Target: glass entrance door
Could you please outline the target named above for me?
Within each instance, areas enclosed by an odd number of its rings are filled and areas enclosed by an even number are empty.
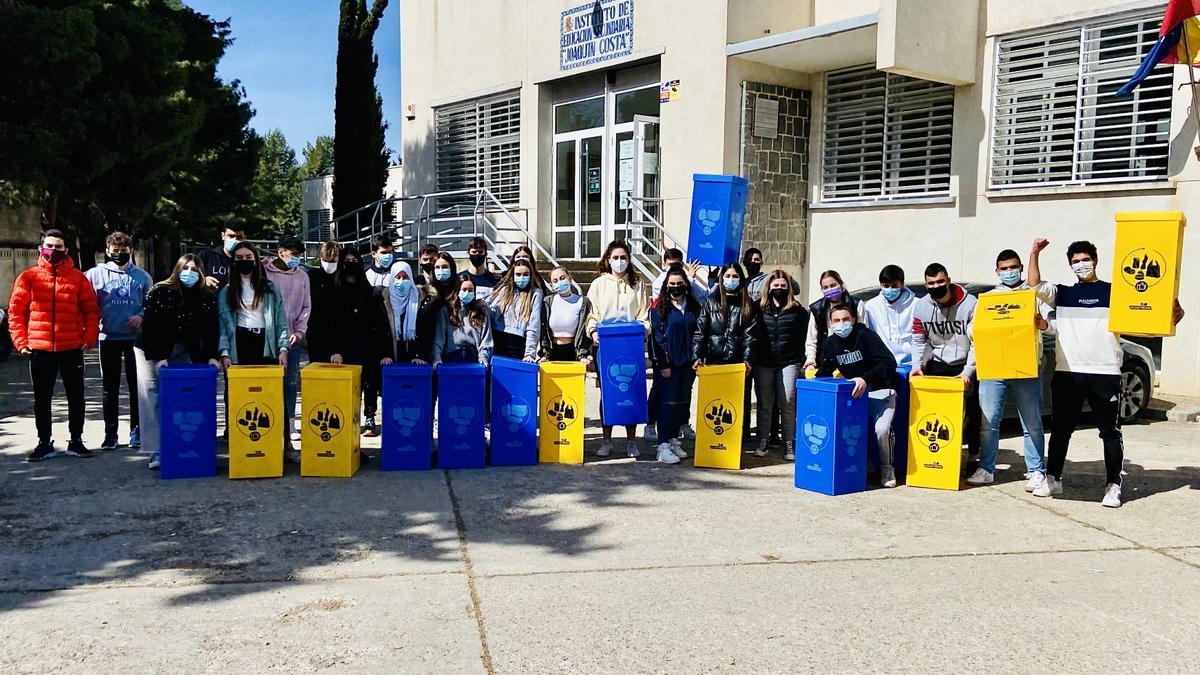
[[[603,132],[591,133],[581,132],[556,140],[554,256],[563,259],[598,258],[602,252],[604,231],[603,166]]]

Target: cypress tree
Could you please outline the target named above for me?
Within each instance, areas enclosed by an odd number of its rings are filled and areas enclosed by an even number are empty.
[[[389,0],[375,0],[368,12],[367,0],[341,0],[340,11],[335,109],[333,209],[335,218],[380,199],[385,185],[389,156],[384,143],[384,135],[387,127],[382,114],[382,100],[374,83],[379,62],[373,47],[373,38]]]

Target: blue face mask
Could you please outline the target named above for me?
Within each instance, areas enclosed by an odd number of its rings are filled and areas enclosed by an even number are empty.
[[[286,261],[286,264],[289,269],[295,269],[301,266],[302,260],[299,256],[295,256],[295,255]]]
[[[526,275],[520,276],[514,276],[514,282],[518,289],[526,289],[529,285],[530,281],[530,277]]]
[[[448,281],[451,276],[451,270],[448,268],[435,268],[434,273],[435,280],[442,282]]]
[[[234,249],[240,243],[240,240],[234,239],[226,239],[224,242],[224,247],[227,252],[232,253]]]
[[[184,286],[190,288],[196,285],[200,279],[200,275],[198,271],[189,269],[182,269],[179,274],[179,280]]]
[[[831,329],[834,334],[843,339],[849,337],[853,329],[853,323],[846,323],[832,324]]]
[[[903,289],[895,288],[883,288],[881,291],[881,295],[889,302],[893,302],[900,297]]]
[[[460,302],[464,305],[469,304],[475,300],[475,293],[472,291],[459,291],[458,295]]]
[[[376,262],[379,267],[384,268],[390,268],[394,260],[394,255],[391,253],[380,253],[376,255]]]
[[[740,286],[741,281],[737,278],[729,278],[727,277],[722,279],[723,286],[726,291],[733,292],[737,291]]]
[[[412,281],[409,279],[403,279],[397,278],[395,281],[395,286],[400,293],[407,293],[412,285]]]
[[[566,279],[562,279],[554,284],[553,288],[556,293],[563,294],[568,292],[571,288],[570,281]]]
[[[1019,285],[1022,279],[1020,269],[1013,269],[1011,270],[1004,270],[999,273],[999,278],[1004,285],[1012,287]]]

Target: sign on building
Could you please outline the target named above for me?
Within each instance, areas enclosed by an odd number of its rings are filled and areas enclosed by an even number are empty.
[[[634,31],[634,0],[596,0],[585,3],[562,12],[560,46],[560,70],[565,71],[630,55],[633,51]]]

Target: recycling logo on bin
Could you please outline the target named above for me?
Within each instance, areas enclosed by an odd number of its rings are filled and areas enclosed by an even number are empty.
[[[262,407],[259,403],[251,402],[243,406],[236,414],[237,428],[253,442],[257,442],[271,429],[273,422],[271,418],[271,412],[268,408]]]
[[[945,448],[953,435],[953,424],[945,417],[936,413],[932,413],[921,418],[917,423],[916,432],[930,453],[936,453]]]
[[[709,202],[703,204],[697,209],[696,216],[700,222],[704,235],[708,236],[712,234],[719,224],[721,219],[722,212],[719,205]]]
[[[341,432],[346,423],[346,419],[342,411],[336,406],[326,403],[319,403],[311,409],[309,423],[318,434],[321,441],[327,443]]]
[[[173,408],[169,417],[170,423],[177,431],[179,437],[182,441],[190,443],[196,439],[205,419],[205,412],[194,406],[184,403]]]
[[[615,359],[608,365],[606,371],[609,382],[621,392],[625,392],[629,391],[635,379],[638,375],[640,369],[639,365],[630,358],[622,356]]]
[[[501,406],[501,415],[508,426],[508,430],[515,433],[523,424],[529,420],[532,407],[526,400],[520,397],[513,397],[511,401]]]
[[[476,406],[468,400],[463,398],[459,398],[452,401],[447,409],[447,417],[449,422],[454,425],[456,434],[466,434],[470,425],[478,415],[478,411]]]
[[[1164,256],[1156,250],[1140,248],[1129,253],[1121,263],[1122,279],[1140,293],[1158,284],[1162,279],[1166,265]]]
[[[705,422],[715,435],[720,436],[732,428],[736,421],[735,409],[733,405],[727,401],[720,399],[714,399],[704,406],[704,416]]]
[[[548,403],[546,410],[546,416],[550,419],[554,421],[556,427],[559,431],[563,431],[575,423],[578,417],[578,406],[575,401],[558,396],[551,399]]]
[[[809,447],[811,454],[816,455],[820,453],[827,445],[829,440],[829,426],[825,419],[816,415],[809,415],[804,419],[801,429],[805,440]]]
[[[417,425],[421,422],[423,410],[417,401],[401,399],[392,407],[390,415],[393,422],[398,428],[401,436],[408,437],[413,434]]]
[[[851,457],[855,456],[862,441],[863,435],[863,426],[855,424],[844,426],[842,430],[842,437],[845,449],[846,455]]]

